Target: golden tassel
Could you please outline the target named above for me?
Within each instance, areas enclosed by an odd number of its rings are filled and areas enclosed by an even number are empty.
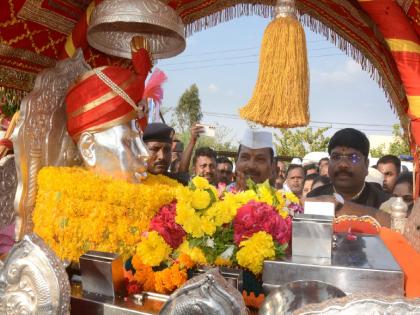
[[[267,126],[282,128],[305,126],[309,123],[309,111],[308,107],[309,91],[309,78],[305,32],[302,26],[296,18],[295,13],[294,0],[278,0],[276,7],[276,18],[270,22],[264,33],[261,47],[258,79],[251,99],[246,106],[240,109],[240,114],[242,118]]]

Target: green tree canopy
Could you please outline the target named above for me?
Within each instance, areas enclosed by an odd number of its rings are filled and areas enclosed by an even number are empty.
[[[175,113],[173,121],[173,125],[182,133],[189,131],[192,125],[197,122],[201,120],[203,115],[201,109],[201,102],[199,96],[199,91],[197,85],[193,83],[182,95],[179,100],[178,104],[175,109]]]
[[[330,138],[324,135],[325,132],[331,128],[329,127],[319,128],[315,131],[310,127],[305,128],[300,128],[295,130],[287,129],[280,129],[280,134],[276,134],[274,135],[276,143],[275,142],[276,155],[302,157],[310,152],[319,151],[326,151],[327,149]]]
[[[374,148],[371,148],[370,153],[372,157],[380,157],[384,155],[391,154],[396,156],[403,155],[410,155],[410,148],[407,136],[405,137],[399,124],[393,124],[393,139],[387,149],[385,144],[382,144]]]

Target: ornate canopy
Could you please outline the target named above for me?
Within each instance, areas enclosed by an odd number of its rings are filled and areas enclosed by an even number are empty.
[[[314,31],[323,35],[360,64],[382,88],[400,118],[402,126],[408,131],[409,117],[413,120],[420,116],[419,102],[420,94],[420,2],[411,0],[387,1],[343,0],[296,0],[302,22]],[[36,74],[44,68],[53,67],[64,48],[67,37],[82,17],[91,0],[4,0],[0,5],[0,86],[27,91],[32,89]],[[186,26],[187,35],[243,15],[259,14],[270,17],[275,0],[163,0],[177,12]],[[124,62],[120,59],[109,57],[90,47],[84,51],[86,61],[93,67]],[[92,0],[98,5],[102,0]]]

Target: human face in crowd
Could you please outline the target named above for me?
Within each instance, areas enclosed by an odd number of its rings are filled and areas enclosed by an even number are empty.
[[[151,141],[146,143],[148,149],[150,153],[150,157],[147,163],[148,165],[148,172],[155,175],[162,174],[166,174],[168,170],[169,166],[171,162],[171,157],[172,149],[170,143],[154,141]]]
[[[298,167],[289,171],[286,180],[286,182],[291,191],[298,197],[302,197],[304,182],[305,175],[304,174],[304,169],[300,167]]]
[[[224,183],[227,185],[231,183],[232,181],[232,165],[228,163],[218,163],[217,166],[216,174],[217,176],[217,182],[220,183]]]
[[[206,178],[211,184],[215,184],[216,174],[216,160],[207,156],[199,156],[196,161],[195,166],[195,174],[196,176],[200,176]]]
[[[177,160],[181,160],[182,156],[182,152],[178,152],[172,151],[171,156],[171,162],[173,162]]]
[[[328,175],[329,161],[327,160],[322,160],[319,164],[319,175],[322,176],[330,176]]]
[[[306,197],[306,196],[312,189],[313,180],[305,180],[304,183],[302,195],[302,197]]]
[[[398,172],[395,165],[392,163],[381,163],[379,164],[378,164],[377,168],[384,176],[383,188],[385,192],[392,193],[394,187],[398,177]]]
[[[403,201],[407,204],[409,210],[412,207],[413,203],[413,189],[411,185],[406,182],[402,182],[394,186],[394,188],[392,194],[396,197],[402,197]]]
[[[342,146],[338,146],[331,150],[329,165],[329,177],[330,177],[334,187],[338,193],[343,194],[343,197],[352,197],[358,193],[363,187],[368,171],[369,160],[359,151],[352,148]]]
[[[269,148],[253,149],[247,147],[242,145],[237,159],[236,168],[237,172],[243,174],[245,178],[250,178],[256,183],[262,183],[268,179],[269,179],[272,172],[272,158],[271,153]]]
[[[282,161],[278,161],[276,166],[275,173],[275,188],[278,189],[282,189],[284,181],[285,181],[286,173],[286,164]]]

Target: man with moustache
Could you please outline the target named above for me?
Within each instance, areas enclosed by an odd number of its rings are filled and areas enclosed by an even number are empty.
[[[335,195],[328,198],[323,196],[324,201],[332,201],[336,203],[337,209],[336,214],[369,215],[376,218],[381,224],[389,226],[390,222],[389,215],[383,212],[378,210],[381,204],[390,198],[390,195],[384,192],[371,183],[365,182],[365,177],[367,176],[369,163],[368,157],[370,144],[365,134],[353,128],[346,128],[335,133],[331,139],[328,146],[328,151],[330,158],[328,172],[332,183],[317,188],[308,193],[307,197],[316,197],[328,195]]]
[[[269,179],[272,173],[273,162],[274,158],[272,135],[271,132],[247,129],[240,143],[236,163],[236,182],[235,182],[228,186],[227,191],[242,191],[247,189],[246,179],[251,179],[256,183],[262,183]]]
[[[147,163],[147,171],[152,174],[156,175],[160,174],[172,178],[185,185],[187,185],[189,180],[188,174],[184,173],[170,173],[168,172],[171,162],[173,137],[175,133],[174,129],[163,123],[150,123],[145,129],[143,136],[143,141],[146,145],[148,149],[150,157]]]
[[[213,185],[217,185],[216,180],[216,156],[217,158],[216,152],[212,149],[208,147],[201,147],[196,150],[193,159],[193,163],[194,175],[203,177],[207,179],[209,183]]]

